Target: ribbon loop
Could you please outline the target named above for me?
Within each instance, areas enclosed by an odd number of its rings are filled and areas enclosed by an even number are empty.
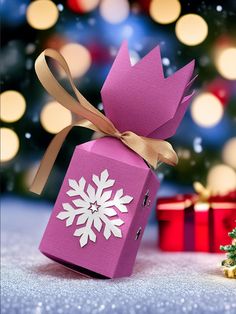
[[[61,54],[56,51],[52,49],[45,49],[36,60],[35,65],[35,70],[38,77],[41,83],[51,96],[56,99],[59,103],[72,112],[77,115],[78,119],[84,118],[95,124],[99,124],[99,129],[104,133],[110,134],[116,132],[117,130],[109,119],[90,104],[83,95],[79,92],[74,83],[68,66],[64,58]],[[71,96],[61,85],[52,73],[46,61],[46,56],[51,58],[58,63],[65,72],[72,88],[77,99]]]
[[[72,123],[59,132],[53,139],[49,145],[45,153],[30,190],[38,194],[42,192],[57,156],[63,143],[71,129],[75,126],[84,127],[119,139],[128,147],[139,155],[145,160],[154,168],[156,168],[158,161],[164,162],[171,165],[177,164],[178,158],[170,143],[163,140],[159,140],[143,137],[136,134],[134,132],[128,131],[121,133],[117,130],[112,122],[92,105],[79,91],[76,87],[73,81],[68,65],[62,55],[53,49],[47,49],[40,54],[35,63],[35,67],[36,73],[41,83],[51,96],[55,98],[59,103],[76,115],[76,122]],[[76,98],[72,97],[60,84],[51,71],[47,63],[46,57],[50,57],[60,65],[65,72],[72,88]]]
[[[194,190],[195,190],[198,196],[197,199],[198,197],[198,202],[208,202],[208,201],[211,196],[211,192],[209,188],[203,186],[200,182],[197,181],[193,183]]]

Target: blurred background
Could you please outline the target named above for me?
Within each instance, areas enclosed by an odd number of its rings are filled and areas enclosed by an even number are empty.
[[[160,45],[164,72],[167,77],[194,58],[196,62],[196,72],[199,76],[194,84],[196,92],[190,107],[177,132],[170,140],[179,156],[179,164],[173,168],[162,164],[157,173],[162,182],[160,196],[192,191],[192,183],[197,180],[210,187],[216,193],[224,194],[236,188],[236,36],[236,2],[229,0],[220,1],[134,0],[73,0],[61,1],[39,0],[34,1],[24,0],[2,0],[0,9],[2,30],[1,67],[1,170],[3,195],[19,196],[38,199],[28,189],[44,152],[55,134],[71,122],[71,114],[48,95],[39,83],[34,70],[34,61],[44,48],[54,48],[61,52],[69,64],[75,83],[87,99],[100,110],[103,110],[100,94],[100,90],[123,40],[128,40],[132,65],[137,62],[156,45]],[[75,128],[68,137],[60,152],[46,187],[40,199],[55,200],[75,146],[92,138],[92,132],[82,128]],[[58,76],[65,80],[59,71]]]

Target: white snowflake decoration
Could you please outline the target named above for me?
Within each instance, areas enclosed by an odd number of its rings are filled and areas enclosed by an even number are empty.
[[[76,223],[79,227],[74,231],[74,236],[80,237],[80,243],[81,247],[85,246],[89,240],[96,242],[96,235],[92,227],[93,227],[99,232],[101,231],[103,224],[104,226],[103,234],[106,239],[109,239],[112,233],[115,237],[122,238],[122,233],[119,227],[124,224],[124,221],[118,218],[112,220],[111,217],[117,216],[117,212],[115,208],[124,213],[128,212],[126,205],[132,201],[133,197],[127,195],[123,196],[123,189],[117,190],[113,199],[111,200],[112,190],[104,191],[104,190],[113,186],[116,180],[108,179],[109,175],[108,170],[101,171],[100,179],[97,175],[92,175],[92,182],[96,185],[96,189],[91,185],[89,183],[85,193],[86,180],[82,176],[78,182],[73,179],[69,179],[69,186],[72,188],[66,192],[69,197],[80,196],[72,200],[72,202],[76,208],[75,208],[69,203],[63,203],[62,205],[65,211],[60,212],[57,216],[60,220],[66,220],[66,227],[71,226],[74,222],[75,218],[78,216]]]

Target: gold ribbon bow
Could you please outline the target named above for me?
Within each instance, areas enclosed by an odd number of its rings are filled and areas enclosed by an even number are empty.
[[[119,139],[128,147],[139,155],[153,167],[156,168],[158,162],[163,162],[172,165],[176,165],[178,161],[178,158],[170,143],[163,140],[158,140],[140,136],[131,131],[119,132],[108,118],[90,104],[78,90],[73,82],[69,68],[65,60],[61,54],[54,50],[50,49],[47,49],[42,52],[36,60],[35,65],[36,73],[41,83],[50,95],[54,97],[58,102],[73,113],[77,117],[77,121],[73,122],[58,133],[53,139],[49,145],[45,153],[30,189],[33,193],[41,194],[42,191],[46,183],[56,158],[65,139],[71,129],[75,126],[85,127],[94,131],[101,132],[106,136],[111,136]],[[69,94],[60,84],[51,71],[46,61],[46,57],[50,57],[60,65],[67,75],[68,79],[76,97],[76,99]],[[82,121],[81,117],[85,118]]]
[[[193,187],[197,195],[195,195],[190,199],[185,200],[184,205],[185,203],[185,208],[188,207],[197,205],[198,209],[207,210],[209,209],[211,205],[209,201],[209,200],[211,196],[211,191],[208,189],[210,188],[204,187],[199,181],[198,183],[197,181],[193,183]]]
[[[197,202],[208,203],[209,199],[211,196],[211,192],[209,188],[205,187],[199,182],[198,183],[197,181],[193,183],[194,190],[196,191],[197,195],[197,200],[196,200]]]

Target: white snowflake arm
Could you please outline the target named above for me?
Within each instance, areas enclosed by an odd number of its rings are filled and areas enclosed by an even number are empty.
[[[99,232],[100,232],[102,227],[102,222],[99,216],[100,215],[95,215],[94,213],[94,224],[93,222],[95,229]]]
[[[81,197],[84,201],[89,202],[89,198],[85,192],[84,191],[86,182],[84,178],[85,177],[81,177],[79,181],[77,183],[77,181],[73,179],[69,179],[69,186],[72,188],[66,192],[68,196],[72,197],[73,196],[81,196]]]
[[[96,187],[96,188],[90,184],[87,185],[84,177],[81,177],[79,181],[70,178],[68,181],[70,189],[66,192],[69,197],[77,197],[71,200],[72,204],[68,203],[62,204],[64,211],[60,212],[57,216],[58,219],[66,221],[66,227],[71,226],[74,222],[78,214],[78,217],[76,222],[77,228],[74,233],[74,236],[79,237],[80,246],[84,247],[90,240],[95,242],[97,237],[94,231],[102,232],[105,238],[108,239],[113,235],[118,238],[122,238],[122,232],[119,227],[124,224],[124,220],[118,219],[118,210],[123,213],[128,213],[127,205],[133,200],[133,197],[124,194],[123,189],[118,190],[112,199],[112,190],[105,191],[105,189],[112,187],[116,181],[109,179],[109,174],[107,169],[103,170],[99,176],[95,175],[92,176],[92,180]],[[72,207],[73,203],[76,208]],[[104,227],[103,232],[102,230],[103,225]],[[117,219],[112,219],[116,217]]]
[[[100,178],[96,175],[93,175],[92,179],[95,184],[97,187],[96,195],[96,199],[98,199],[100,198],[102,194],[104,189],[108,188],[114,185],[115,181],[116,180],[108,179],[109,175],[108,170],[106,169],[101,173]]]
[[[130,203],[133,199],[133,197],[127,195],[123,196],[123,189],[121,189],[116,192],[116,193],[113,200],[105,202],[106,203],[102,206],[106,208],[109,207],[111,207],[115,206],[120,212],[124,213],[128,212],[127,207],[125,205]]]
[[[82,208],[78,209],[73,208],[69,203],[63,203],[62,205],[65,211],[60,212],[57,216],[60,220],[66,220],[66,226],[68,226],[72,225],[76,216],[82,214],[86,211],[86,208]]]
[[[87,216],[87,221],[85,226],[81,228],[76,229],[74,233],[74,236],[76,236],[80,237],[80,245],[81,247],[85,246],[88,242],[89,239],[94,242],[96,241],[96,236],[94,232],[91,227],[92,227],[93,220],[93,216],[89,215],[91,216]],[[78,225],[78,222],[77,223]]]
[[[120,219],[116,219],[112,220],[108,219],[104,214],[101,214],[100,217],[103,222],[104,222],[105,226],[104,231],[103,233],[105,238],[108,240],[112,233],[115,237],[122,238],[122,234],[121,229],[117,228],[125,223],[124,222],[124,221]]]

